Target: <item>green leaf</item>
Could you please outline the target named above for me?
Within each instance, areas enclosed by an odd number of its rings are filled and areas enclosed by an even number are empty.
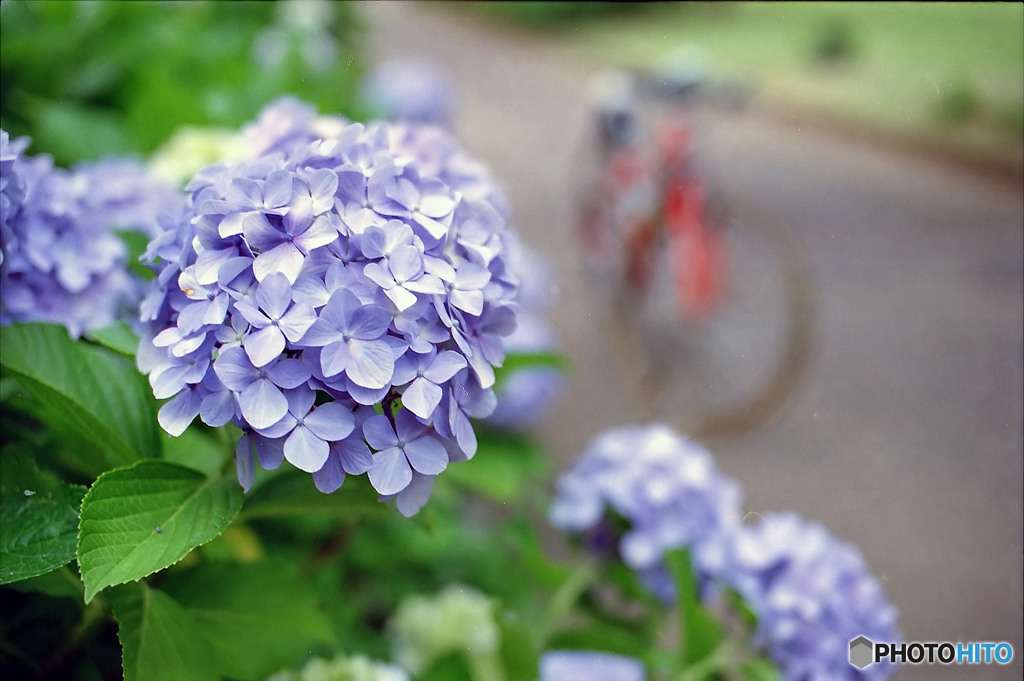
[[[547,642],[547,650],[597,650],[632,656],[636,656],[638,651],[645,650],[650,644],[646,637],[638,633],[636,629],[604,622],[594,621],[578,627],[562,630],[551,636]]]
[[[710,656],[720,646],[725,634],[723,626],[700,602],[690,553],[688,549],[683,548],[668,552],[665,557],[666,563],[674,579],[681,621],[681,639],[682,657],[681,661],[684,666],[691,666]]]
[[[3,348],[0,365],[15,376],[25,389],[46,406],[45,417],[61,420],[60,426],[68,428],[85,441],[105,454],[110,467],[132,462],[142,457],[155,456],[160,452],[155,401],[145,380],[129,360],[104,348],[71,340],[63,326],[32,323],[0,327],[0,344]]]
[[[112,110],[65,100],[55,101],[35,99],[33,105],[36,126],[33,136],[35,147],[52,150],[61,158],[85,159],[95,159],[105,156],[127,155],[133,152],[136,146],[128,134],[122,115]],[[89,134],[83,135],[82,130],[88,130]]]
[[[496,387],[500,388],[503,381],[511,374],[520,370],[534,368],[546,368],[564,372],[569,370],[569,362],[563,355],[553,352],[541,352],[532,353],[516,352],[511,352],[507,354],[501,366],[495,368]]]
[[[68,564],[39,576],[12,583],[7,587],[26,593],[39,593],[56,598],[72,598],[80,605],[84,591],[84,586],[79,577],[77,570]]]
[[[741,673],[743,678],[749,681],[778,681],[782,678],[779,670],[769,660],[762,658],[754,658],[743,663],[741,667]]]
[[[130,272],[144,282],[148,282],[155,278],[155,271],[140,260],[147,249],[151,238],[145,233],[130,228],[116,231],[117,236],[123,241],[128,249],[127,267]]]
[[[138,335],[124,322],[119,322],[102,328],[89,330],[86,334],[88,338],[105,347],[129,358],[134,358],[137,352],[140,340]]]
[[[40,468],[38,460],[38,453],[29,443],[17,442],[5,445],[0,453],[0,493],[30,496],[37,494],[47,495],[60,492],[66,489],[66,483],[51,472]]]
[[[263,679],[278,670],[294,665],[317,644],[334,643],[329,621],[318,607],[316,591],[310,581],[302,578],[295,567],[282,561],[249,563],[203,563],[191,570],[169,573],[163,587],[191,616],[200,635],[211,643],[217,662],[217,667],[223,677],[248,681]]]
[[[518,498],[533,481],[542,476],[545,470],[545,456],[534,442],[521,435],[499,432],[477,426],[478,442],[478,453],[470,460],[453,464],[446,469],[444,477],[446,482],[454,483],[498,502],[508,502]]]
[[[503,612],[498,615],[497,619],[501,632],[501,646],[500,653],[503,667],[506,673],[507,681],[533,681],[536,677],[537,670],[539,665],[539,656],[534,636],[535,630],[530,623],[517,618],[511,613]]]
[[[224,440],[220,440],[213,435],[219,431],[209,431],[197,425],[188,428],[179,436],[173,437],[162,431],[160,436],[162,442],[163,460],[181,465],[203,473],[210,477],[216,477],[224,468],[228,455],[231,451]]]
[[[221,678],[215,666],[216,658],[210,643],[199,629],[194,619],[171,597],[142,583],[116,587],[110,591],[108,597],[119,626],[118,636],[121,641],[124,681],[216,681]]]
[[[513,371],[525,368],[540,367],[547,367],[566,371],[569,367],[568,361],[564,355],[554,352],[545,352],[541,351],[528,353],[524,352],[509,352],[500,368],[507,371]]]
[[[84,601],[89,602],[95,594],[106,587],[138,579],[173,564],[197,546],[219,535],[238,513],[243,501],[242,491],[233,477],[209,478],[193,470],[167,462],[147,460],[106,473],[98,478],[82,502],[78,550],[78,561],[86,588]]]
[[[324,494],[317,490],[311,476],[296,470],[288,470],[272,477],[249,494],[240,518],[246,520],[255,518],[281,516],[304,516],[322,514],[334,515],[344,518],[354,518],[370,514],[391,514],[391,509],[379,503],[379,496],[364,477],[349,476],[340,489],[330,494]]]
[[[474,677],[469,664],[464,654],[454,652],[445,655],[432,662],[427,669],[420,673],[417,677],[420,681],[473,681]]]
[[[83,486],[71,485],[55,491],[39,492],[29,489],[21,493],[0,493],[0,584],[6,584],[45,574],[74,560],[78,525],[78,510],[86,490]]]

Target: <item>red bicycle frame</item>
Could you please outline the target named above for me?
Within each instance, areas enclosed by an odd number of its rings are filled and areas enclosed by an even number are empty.
[[[708,210],[708,196],[705,182],[693,168],[691,132],[684,124],[663,122],[659,134],[658,145],[662,175],[663,216],[661,221],[666,237],[672,271],[673,290],[680,313],[688,318],[703,320],[712,316],[722,296],[727,280],[727,251],[725,247],[723,230]]]
[[[585,253],[590,260],[606,266],[617,262],[624,266],[623,276],[628,288],[644,293],[649,289],[661,247],[667,251],[673,295],[678,312],[685,319],[700,321],[712,317],[724,292],[728,279],[726,250],[723,231],[713,212],[708,210],[708,194],[705,183],[693,162],[691,131],[682,119],[667,115],[659,119],[653,148],[634,140],[608,150],[597,184],[592,186],[583,208],[580,232]]]

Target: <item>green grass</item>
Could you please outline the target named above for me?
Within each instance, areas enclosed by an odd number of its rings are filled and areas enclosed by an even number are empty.
[[[648,5],[628,15],[583,21],[564,33],[567,39],[606,63],[642,68],[681,46],[695,46],[707,56],[714,78],[741,81],[753,88],[757,100],[771,107],[823,118],[1019,166],[1024,140],[1024,3],[736,3],[669,3]],[[830,61],[819,57],[820,46],[829,36],[840,57]]]

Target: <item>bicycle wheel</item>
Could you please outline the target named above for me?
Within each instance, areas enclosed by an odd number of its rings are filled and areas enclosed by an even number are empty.
[[[728,262],[728,277],[720,296],[700,314],[689,315],[681,312],[679,272],[672,269],[687,265],[673,260],[673,245],[666,243],[656,250],[652,285],[644,292],[631,291],[615,298],[609,329],[621,369],[636,375],[649,417],[664,420],[695,436],[704,437],[741,433],[763,424],[782,408],[799,384],[810,355],[813,326],[813,290],[810,273],[798,241],[784,225],[770,224],[759,214],[720,203],[718,209],[724,217],[723,249]]]

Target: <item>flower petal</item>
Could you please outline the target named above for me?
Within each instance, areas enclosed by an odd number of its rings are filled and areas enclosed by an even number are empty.
[[[278,325],[288,340],[294,343],[299,341],[317,318],[316,314],[311,306],[299,304],[295,304],[281,317]]]
[[[384,386],[376,389],[364,388],[356,384],[350,379],[346,377],[344,382],[346,390],[354,401],[361,405],[370,406],[381,403],[391,388],[390,384]]]
[[[299,424],[286,439],[284,445],[284,455],[286,460],[297,468],[309,473],[313,473],[321,469],[328,459],[329,447],[327,443],[318,437],[308,428]]]
[[[239,392],[247,387],[259,377],[259,372],[253,366],[247,355],[241,348],[235,347],[224,348],[214,363],[214,371],[224,386],[231,390]]]
[[[310,379],[311,375],[308,367],[302,360],[294,358],[288,358],[277,362],[270,366],[265,370],[268,377],[280,388],[289,389],[297,388]]]
[[[417,299],[416,295],[412,293],[404,287],[399,285],[386,289],[385,293],[390,300],[394,303],[397,310],[401,312],[407,309],[416,303]]]
[[[345,480],[346,474],[339,456],[332,446],[327,460],[321,468],[313,473],[314,482],[318,490],[323,493],[329,494],[339,489]]]
[[[271,319],[255,306],[251,303],[246,301],[238,301],[235,305],[235,309],[245,320],[245,321],[259,329],[267,326],[271,323]]]
[[[360,303],[358,308],[347,319],[346,328],[350,336],[363,340],[375,340],[381,337],[387,330],[393,316],[387,309],[376,305],[364,306]]]
[[[200,412],[201,399],[195,390],[186,389],[161,407],[158,413],[158,421],[161,427],[170,435],[176,437],[183,433]]]
[[[248,435],[244,434],[240,437],[236,446],[235,453],[236,471],[239,482],[245,492],[248,492],[254,482],[255,470],[255,460],[252,441]]]
[[[260,282],[255,294],[255,301],[270,319],[278,319],[284,314],[291,302],[291,283],[283,273],[275,272],[265,276]]]
[[[452,305],[471,314],[479,316],[483,309],[483,292],[479,290],[469,290],[453,289],[449,294],[449,300]]]
[[[336,324],[322,315],[314,321],[301,338],[299,342],[303,345],[315,347],[322,347],[332,343],[338,342],[342,339],[342,335]]]
[[[314,219],[310,227],[304,232],[293,240],[299,247],[307,253],[315,249],[328,245],[337,239],[339,234],[338,230],[327,216],[321,216]]]
[[[424,372],[424,376],[433,382],[439,384],[449,380],[460,370],[466,367],[467,363],[465,357],[458,353],[446,350],[439,353]]]
[[[431,435],[426,435],[406,444],[404,448],[405,454],[411,465],[417,472],[429,475],[435,475],[441,472],[447,467],[448,461],[447,452],[442,443]]]
[[[414,245],[402,245],[395,248],[394,252],[390,256],[388,260],[388,266],[396,281],[401,282],[407,281],[415,278],[423,272],[423,258],[419,250]]]
[[[278,272],[284,274],[290,283],[294,283],[306,258],[294,244],[285,242],[259,254],[253,263],[253,271],[257,281],[262,282],[266,277]]]
[[[358,385],[372,389],[381,388],[388,385],[393,374],[394,362],[394,354],[387,342],[381,341],[352,340],[348,344],[350,355],[346,372],[347,376]],[[325,354],[332,345],[324,349]]]
[[[357,475],[367,472],[373,463],[372,454],[364,441],[357,434],[340,442],[331,443],[331,448],[338,456],[345,473]]]
[[[428,419],[436,408],[442,398],[443,392],[441,388],[423,377],[417,377],[405,390],[402,395],[402,405],[422,419]]]
[[[279,421],[284,417],[288,410],[288,403],[283,393],[269,379],[261,378],[245,388],[239,395],[239,405],[243,416],[252,427],[258,429],[270,427]]]
[[[203,397],[200,410],[200,417],[205,424],[214,427],[219,427],[225,425],[235,416],[236,408],[235,398],[229,390],[224,389],[214,391]]]
[[[254,367],[262,367],[281,356],[285,348],[286,342],[283,334],[277,326],[271,325],[245,336],[242,346]]]
[[[381,450],[393,447],[398,444],[398,439],[386,416],[378,414],[370,417],[363,423],[362,428],[363,436],[370,447],[376,450]]]
[[[393,447],[373,454],[373,464],[366,474],[373,486],[380,494],[387,495],[396,494],[406,488],[412,480],[413,474],[408,461],[402,451],[397,448]]]
[[[403,516],[410,517],[416,514],[426,503],[429,499],[435,482],[435,476],[422,475],[414,472],[413,478],[409,485],[396,496],[396,506]]]
[[[303,419],[305,424],[312,432],[325,441],[340,441],[349,435],[354,430],[354,417],[350,411],[337,402],[328,402],[317,407]]]
[[[456,202],[450,197],[441,195],[423,196],[419,206],[419,211],[424,215],[433,218],[440,218],[451,212],[456,207]]]
[[[355,341],[337,341],[325,345],[322,350],[320,359],[321,363],[321,368],[325,377],[329,377],[337,375],[349,367],[351,356],[350,344]]]
[[[281,466],[284,459],[283,448],[284,441],[283,438],[267,438],[254,433],[251,437],[254,444],[257,458],[261,467],[267,470],[274,470]]]

